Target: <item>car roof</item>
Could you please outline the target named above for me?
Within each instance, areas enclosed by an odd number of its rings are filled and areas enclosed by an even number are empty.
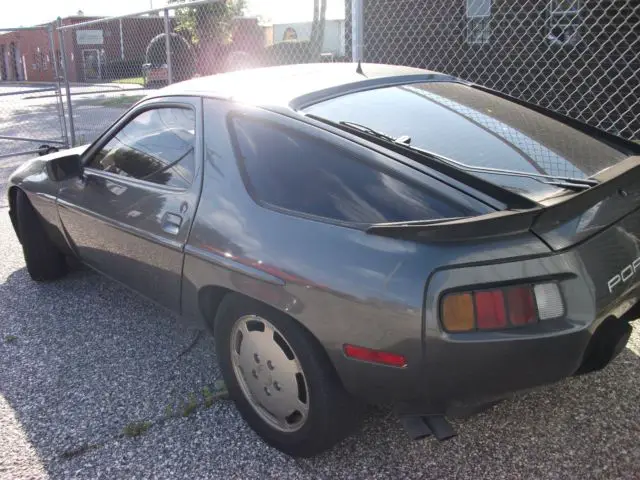
[[[193,95],[229,99],[260,106],[276,106],[290,108],[296,110],[320,101],[353,92],[394,85],[438,80],[444,81],[457,79],[440,73],[409,67],[390,65],[363,63],[359,66],[354,63],[318,63],[281,66],[245,70],[197,78],[174,84],[159,90],[149,97],[156,97],[182,95]]]

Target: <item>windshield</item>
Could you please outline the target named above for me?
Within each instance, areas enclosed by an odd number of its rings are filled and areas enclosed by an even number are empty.
[[[469,165],[576,178],[586,178],[624,159],[626,154],[594,138],[563,123],[520,105],[462,84],[450,82],[431,82],[427,83],[382,88],[350,94],[316,104],[306,108],[305,112],[336,122],[344,121],[358,123],[394,137],[410,136],[412,146],[422,148]],[[545,184],[526,177],[500,176],[488,173],[473,173],[491,182],[536,200],[558,193],[559,187]]]

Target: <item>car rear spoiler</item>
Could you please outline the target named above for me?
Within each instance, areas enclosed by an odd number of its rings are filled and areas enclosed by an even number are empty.
[[[577,217],[598,203],[614,195],[626,195],[627,189],[640,188],[640,156],[632,156],[592,177],[600,183],[584,191],[558,197],[549,202],[545,202],[534,208],[523,210],[507,210],[471,217],[425,221],[399,222],[374,224],[367,228],[366,233],[423,242],[451,242],[474,241],[492,238],[516,235],[531,231],[539,234],[558,227],[564,223]],[[616,212],[620,217],[638,207],[632,202],[628,202],[626,211]]]

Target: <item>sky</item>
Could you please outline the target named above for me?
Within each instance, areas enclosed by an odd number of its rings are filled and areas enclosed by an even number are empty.
[[[11,28],[36,25],[53,21],[59,16],[63,17],[74,15],[81,9],[86,16],[110,16],[136,12],[161,7],[166,4],[166,0],[22,0],[19,4],[19,8],[15,7],[11,9],[3,8],[0,20],[0,28]],[[310,21],[312,17],[313,0],[247,0],[249,15],[259,15],[268,20],[279,23],[302,21]],[[344,0],[327,0],[327,19],[344,18]]]

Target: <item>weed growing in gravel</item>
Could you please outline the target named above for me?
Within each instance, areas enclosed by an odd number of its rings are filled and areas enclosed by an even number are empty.
[[[226,386],[224,380],[217,380],[214,385],[215,390],[216,394],[216,397],[220,399],[224,399],[228,398],[228,391]]]
[[[202,391],[202,392],[204,399],[204,404],[206,408],[210,408],[212,405],[215,399],[213,394],[207,386],[205,386]]]
[[[215,382],[214,387],[204,386],[201,391],[203,400],[203,404],[200,404],[199,397],[196,393],[189,393],[187,400],[180,400],[176,406],[172,403],[167,405],[164,410],[164,418],[171,418],[180,414],[184,417],[187,417],[194,413],[199,407],[210,408],[216,400],[228,398],[228,392],[224,383],[221,379]]]
[[[123,432],[125,436],[132,438],[141,435],[147,431],[151,427],[151,422],[147,421],[138,421],[136,422],[131,422],[125,426]]]
[[[184,403],[183,413],[183,417],[187,417],[193,413],[196,410],[197,406],[197,402],[196,395],[192,392],[189,396],[189,400],[185,405]]]
[[[202,391],[204,399],[204,404],[206,408],[210,408],[213,404],[215,400],[228,398],[228,392],[225,383],[221,380],[215,381],[213,393],[208,386],[205,386]]]
[[[5,343],[7,343],[7,344],[16,342],[18,338],[16,336],[12,335],[6,335],[4,338]]]
[[[76,457],[93,450],[100,448],[104,444],[87,444],[79,446],[79,447],[64,451],[61,455],[63,459],[70,459]]]

